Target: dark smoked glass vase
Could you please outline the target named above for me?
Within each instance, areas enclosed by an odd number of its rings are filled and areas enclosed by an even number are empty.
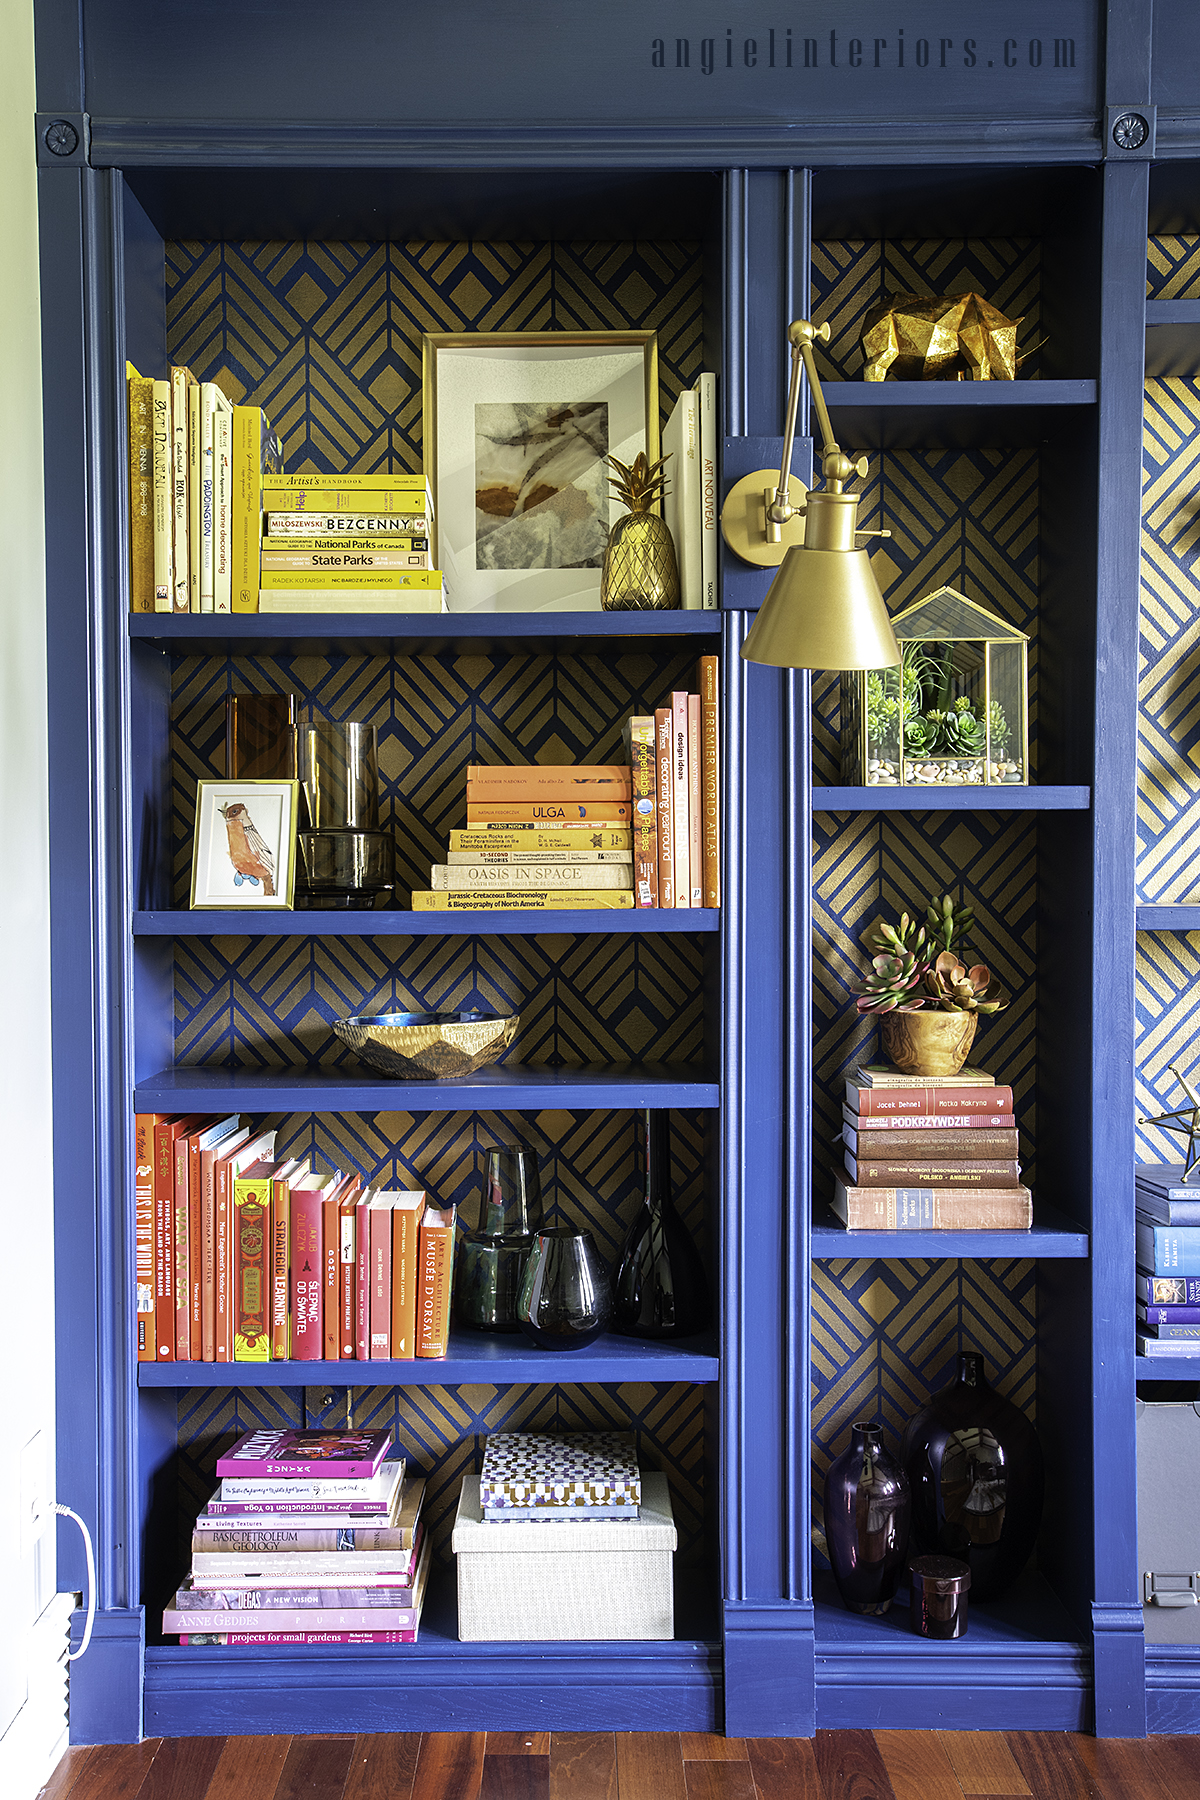
[[[881,1428],[877,1421],[858,1421],[852,1425],[851,1447],[832,1463],[826,1475],[824,1490],[825,1537],[833,1573],[844,1604],[853,1612],[881,1615],[888,1610],[905,1566],[908,1546],[911,1503],[909,1484],[899,1464],[883,1449]]]
[[[488,1151],[480,1202],[479,1227],[464,1237],[456,1257],[455,1311],[458,1324],[473,1329],[494,1332],[518,1332],[517,1303],[527,1259],[536,1234],[544,1224],[538,1163],[535,1153],[522,1145],[506,1145]]]
[[[996,1598],[1014,1581],[1033,1551],[1041,1518],[1044,1488],[1043,1456],[1036,1432],[1023,1413],[986,1383],[982,1356],[971,1351],[958,1353],[955,1379],[936,1393],[906,1426],[900,1457],[912,1490],[912,1537],[914,1554],[950,1556],[969,1565],[971,1603]]]
[[[643,1163],[643,1199],[626,1239],[615,1279],[613,1329],[622,1334],[650,1340],[690,1337],[706,1327],[710,1316],[708,1286],[701,1258],[671,1199],[669,1114],[661,1110],[647,1110],[639,1115]]]

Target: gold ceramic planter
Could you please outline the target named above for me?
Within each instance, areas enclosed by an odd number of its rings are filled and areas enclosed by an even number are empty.
[[[892,1011],[879,1014],[880,1039],[884,1054],[897,1070],[906,1074],[935,1077],[957,1074],[965,1063],[976,1034],[979,1013],[923,1008],[916,1011]]]
[[[507,1017],[470,1012],[398,1013],[333,1020],[334,1033],[368,1065],[389,1076],[416,1080],[463,1077],[495,1062],[513,1041],[519,1024],[519,1014]]]

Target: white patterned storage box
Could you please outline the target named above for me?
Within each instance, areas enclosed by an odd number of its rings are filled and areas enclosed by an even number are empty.
[[[666,1475],[643,1472],[641,1513],[637,1520],[490,1523],[482,1518],[479,1476],[464,1476],[452,1540],[457,1566],[459,1637],[461,1641],[559,1641],[673,1638],[672,1563],[677,1540]]]

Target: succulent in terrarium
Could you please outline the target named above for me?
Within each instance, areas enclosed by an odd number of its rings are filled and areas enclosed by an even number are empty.
[[[1003,707],[999,701],[993,700],[988,709],[988,720],[990,732],[992,754],[996,756],[1003,756],[1009,744],[1011,736],[1011,729]]]
[[[610,610],[662,610],[679,606],[679,579],[675,547],[668,525],[650,509],[662,498],[666,481],[664,467],[668,456],[651,463],[643,451],[628,465],[611,455],[605,459],[617,472],[608,479],[616,497],[629,509],[612,527],[607,545],[601,581],[601,606]]]
[[[953,709],[946,715],[942,727],[942,743],[951,754],[974,757],[983,754],[986,744],[985,723],[974,714],[970,698],[961,695],[954,703]]]

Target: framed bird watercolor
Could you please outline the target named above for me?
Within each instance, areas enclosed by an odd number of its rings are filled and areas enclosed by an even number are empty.
[[[198,781],[191,896],[191,907],[230,910],[254,908],[292,909],[294,894],[299,785],[295,780],[244,780]]]

